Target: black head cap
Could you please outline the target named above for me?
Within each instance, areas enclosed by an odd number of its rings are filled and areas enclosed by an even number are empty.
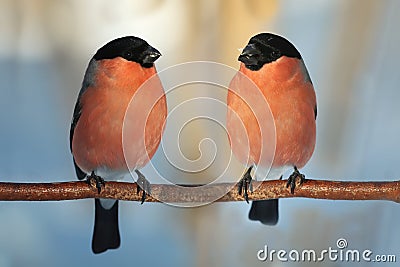
[[[243,50],[238,60],[244,63],[247,68],[255,71],[260,69],[263,65],[274,61],[278,59],[283,56],[301,59],[301,56],[297,49],[286,39],[280,36],[274,34],[268,33],[261,33],[254,36],[250,39],[248,44]]]
[[[96,60],[109,59],[113,59],[117,57],[121,57],[129,61],[137,62],[142,66],[147,68],[152,67],[154,62],[161,56],[160,52],[151,46],[145,41],[137,37],[131,36],[126,36],[111,41],[99,49],[93,57]]]

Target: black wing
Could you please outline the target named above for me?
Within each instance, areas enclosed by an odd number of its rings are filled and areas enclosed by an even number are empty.
[[[71,124],[70,133],[70,149],[72,153],[72,142],[75,128],[79,120],[81,113],[81,107],[80,98],[78,98],[77,102],[74,109],[73,116]]]
[[[315,120],[317,117],[317,105],[316,104],[314,108]]]
[[[72,119],[70,131],[70,149],[72,153],[72,142],[75,128],[79,120],[81,113],[81,108],[80,97],[78,97],[78,99],[74,109],[73,117]],[[80,169],[77,165],[74,158],[73,162],[75,167],[76,174],[79,180],[85,179],[84,178],[88,175]]]

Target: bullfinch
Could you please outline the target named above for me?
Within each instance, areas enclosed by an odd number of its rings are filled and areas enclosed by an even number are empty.
[[[142,195],[142,204],[149,189],[149,184],[139,170],[151,159],[159,145],[163,131],[167,112],[166,98],[154,64],[157,59],[161,56],[160,52],[141,39],[133,36],[127,36],[110,41],[98,50],[89,62],[74,110],[70,131],[70,147],[73,157],[73,161],[78,179],[86,179],[90,184],[94,181],[99,192],[106,181],[123,179],[125,175],[134,170],[138,176],[138,184],[144,188]],[[118,222],[118,200],[95,199],[95,215],[94,230],[92,242],[92,250],[95,254],[120,247],[120,238]],[[130,109],[131,115],[126,115],[133,96],[139,99],[134,103],[148,103],[149,110],[140,104]],[[146,88],[145,93],[138,93],[140,87],[149,80],[153,81]],[[141,125],[135,123],[141,121],[144,129],[132,127],[124,128],[124,125]],[[129,157],[125,157],[124,146],[134,151]]]
[[[293,194],[296,183],[296,179],[300,179],[300,185],[306,177],[297,170],[304,166],[313,154],[316,140],[316,126],[317,108],[315,91],[309,75],[299,51],[289,41],[282,37],[271,33],[261,33],[252,37],[238,58],[241,63],[239,71],[233,78],[230,84],[227,99],[228,110],[227,119],[227,128],[233,153],[239,160],[244,158],[248,160],[240,160],[249,167],[238,184],[240,195],[244,188],[244,196],[248,202],[247,190],[251,191],[252,169],[256,169],[255,176],[260,179],[281,179],[283,174],[293,168],[293,172],[288,179],[287,184]],[[249,220],[257,220],[266,225],[275,225],[278,220],[278,199],[273,200],[253,201],[249,214]],[[260,128],[252,111],[263,105],[263,101],[267,101],[273,120],[271,126],[275,128],[275,136],[269,140],[260,136]],[[243,77],[247,78],[262,94],[253,102],[245,103],[245,99],[240,96],[240,91],[253,95]],[[262,146],[268,146],[271,140],[275,142],[273,160],[263,160],[260,156]],[[247,141],[237,133],[237,127],[244,127],[247,133]],[[242,124],[238,122],[232,114],[237,114]],[[249,155],[243,155],[247,151]]]

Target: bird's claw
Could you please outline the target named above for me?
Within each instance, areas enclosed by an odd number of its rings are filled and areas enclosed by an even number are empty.
[[[287,189],[290,185],[290,190],[291,194],[294,194],[294,192],[296,185],[296,179],[299,178],[299,185],[302,185],[305,180],[305,175],[300,173],[295,165],[293,173],[290,175],[287,181],[286,187]]]
[[[242,195],[242,191],[244,191],[244,193],[243,195],[247,203],[249,203],[248,195],[248,191],[253,192],[252,178],[250,172],[251,174],[251,171],[252,167],[250,167],[240,180],[238,184],[238,194],[241,195]]]
[[[89,176],[88,175],[86,181],[90,187],[91,185],[92,187],[92,181],[96,184],[96,188],[97,188],[99,194],[100,194],[102,185],[103,186],[105,186],[105,182],[103,178],[95,174],[93,170]]]
[[[138,176],[137,183],[137,194],[139,194],[142,190],[141,204],[143,204],[145,200],[147,195],[150,195],[150,183],[140,171],[136,170],[135,171]]]

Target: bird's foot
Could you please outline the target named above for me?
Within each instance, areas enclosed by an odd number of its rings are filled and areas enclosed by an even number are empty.
[[[98,189],[98,193],[102,192],[101,191],[101,187],[104,186],[105,186],[105,182],[103,178],[95,174],[93,170],[89,176],[88,175],[86,181],[90,187],[91,185],[92,187],[92,180],[95,184],[97,189]]]
[[[150,195],[150,183],[145,177],[139,170],[135,170],[136,173],[138,177],[137,182],[137,194],[138,194],[142,191],[141,205],[142,204],[143,204],[146,198],[146,195]]]
[[[248,196],[248,191],[253,192],[252,179],[251,175],[252,165],[243,176],[239,182],[238,185],[238,194],[241,195],[242,195],[242,191],[244,191],[244,193],[243,195],[247,203],[249,203]]]
[[[296,181],[298,177],[300,179],[298,185],[302,185],[305,180],[305,175],[300,173],[297,168],[298,167],[294,166],[294,170],[292,174],[289,177],[287,181],[286,187],[287,189],[290,185],[290,191],[292,195],[296,186]]]

